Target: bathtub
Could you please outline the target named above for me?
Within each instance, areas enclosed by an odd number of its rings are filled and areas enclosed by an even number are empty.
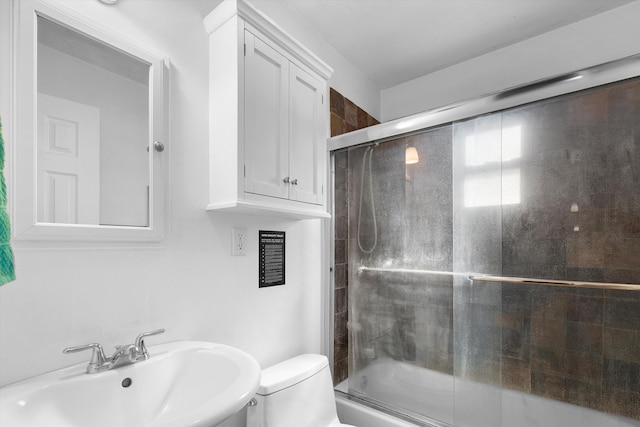
[[[624,418],[550,399],[462,379],[402,362],[386,359],[378,359],[336,387],[336,402],[339,419],[343,423],[361,427],[408,427],[423,426],[444,427],[448,426],[465,427],[640,427],[640,421]],[[375,399],[373,404],[360,400],[365,395],[376,396],[378,401],[391,401],[392,411],[378,410]],[[362,393],[351,391],[352,396],[347,395],[349,380]],[[400,405],[411,410],[404,411],[398,416],[393,415]],[[428,414],[430,418],[419,416],[419,412]]]

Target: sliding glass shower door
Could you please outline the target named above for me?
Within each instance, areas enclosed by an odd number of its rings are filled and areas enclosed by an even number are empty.
[[[345,169],[336,180],[345,197],[348,272],[349,376],[345,383],[350,395],[433,426],[498,427],[507,419],[502,405],[514,405],[527,396],[537,396],[640,420],[640,383],[633,379],[640,368],[637,356],[640,345],[640,286],[624,286],[640,282],[640,78],[616,83],[344,149],[339,153]]]
[[[414,135],[350,150],[348,154],[349,184],[349,256],[349,313],[351,361],[349,381],[350,392],[401,410],[452,423],[453,407],[453,251],[453,200],[451,126],[446,126]],[[427,380],[416,375],[425,372],[415,367],[428,368],[433,378]]]

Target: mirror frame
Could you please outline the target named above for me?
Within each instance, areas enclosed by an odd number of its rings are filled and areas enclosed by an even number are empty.
[[[6,31],[9,41],[2,46],[1,52],[8,53],[9,62],[12,66],[8,76],[2,75],[2,92],[7,92],[2,97],[3,127],[5,131],[5,146],[7,150],[7,182],[9,208],[12,225],[12,237],[14,241],[127,242],[162,242],[165,237],[165,204],[167,159],[170,145],[165,137],[168,85],[169,61],[165,56],[146,48],[99,24],[51,2],[44,3],[40,0],[1,2],[11,18]],[[149,91],[149,198],[149,227],[99,225],[43,223],[37,221],[36,155],[37,151],[37,17],[44,18],[108,45],[150,66]],[[156,151],[153,146],[154,141],[161,141],[166,148],[163,153]]]

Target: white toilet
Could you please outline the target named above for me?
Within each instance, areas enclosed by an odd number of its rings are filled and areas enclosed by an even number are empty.
[[[247,418],[247,427],[353,427],[345,424],[341,424],[337,416],[333,386],[327,358],[323,355],[311,354],[305,354],[287,360],[263,370],[261,374],[260,384],[255,399],[258,404],[248,407]]]

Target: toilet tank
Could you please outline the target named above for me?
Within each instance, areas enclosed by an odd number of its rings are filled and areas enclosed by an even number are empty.
[[[248,407],[247,418],[247,427],[325,427],[337,421],[337,417],[333,387],[327,358],[323,355],[309,354],[304,354],[285,361],[263,370],[261,376],[260,385],[255,397],[257,405]]]

